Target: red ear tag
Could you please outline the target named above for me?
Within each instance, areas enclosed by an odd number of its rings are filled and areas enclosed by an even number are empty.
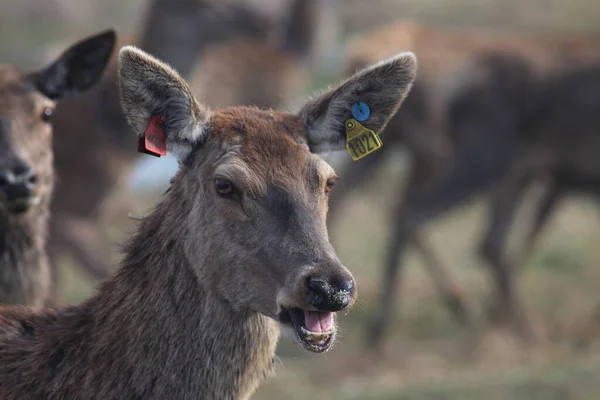
[[[158,157],[167,155],[166,139],[162,127],[162,118],[159,116],[153,116],[150,120],[149,124],[145,132],[143,137],[140,137],[138,143],[138,152]]]

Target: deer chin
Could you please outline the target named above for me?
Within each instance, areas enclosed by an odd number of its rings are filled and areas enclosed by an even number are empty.
[[[298,308],[288,308],[281,311],[279,315],[279,320],[285,327],[289,327],[294,333],[295,338],[305,349],[313,352],[320,353],[327,351],[331,346],[334,341],[336,332],[335,323],[335,314],[331,312],[309,311]]]

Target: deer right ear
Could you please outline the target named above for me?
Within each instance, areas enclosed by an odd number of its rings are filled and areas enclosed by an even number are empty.
[[[350,118],[354,118],[367,128],[378,133],[382,131],[403,101],[409,92],[416,77],[417,67],[417,60],[413,53],[405,52],[378,63],[359,72],[334,88],[307,102],[299,112],[299,116],[305,123],[307,131],[307,140],[311,151],[317,153],[332,150],[340,150],[345,148],[346,140],[346,123]]]
[[[121,98],[121,105],[129,125],[138,136],[142,137],[148,128],[153,117],[160,117],[162,131],[166,140],[167,150],[176,153],[180,160],[186,159],[194,145],[206,139],[206,126],[210,114],[209,110],[196,101],[187,85],[177,72],[166,64],[139,49],[132,46],[125,46],[120,50],[118,64],[119,89]]]

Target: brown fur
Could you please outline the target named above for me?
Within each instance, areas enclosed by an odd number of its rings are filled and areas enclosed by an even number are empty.
[[[282,317],[287,310],[338,311],[351,305],[356,297],[355,282],[348,270],[341,264],[328,240],[325,222],[329,182],[334,177],[332,168],[311,151],[312,136],[323,142],[328,134],[333,145],[338,143],[337,123],[328,119],[349,117],[351,104],[359,98],[385,97],[371,110],[380,129],[408,92],[416,71],[415,58],[409,54],[400,55],[353,77],[339,87],[313,100],[297,115],[246,108],[234,108],[212,111],[195,100],[184,81],[169,67],[137,49],[126,46],[120,53],[119,81],[123,108],[133,131],[142,136],[150,115],[161,115],[168,149],[180,158],[181,166],[162,202],[142,222],[129,244],[120,270],[102,285],[97,295],[78,306],[40,312],[14,308],[0,308],[0,397],[9,400],[25,398],[72,399],[175,398],[248,399],[271,370],[280,325],[291,326]],[[341,303],[322,307],[314,301],[313,278],[327,283]],[[235,188],[227,195],[218,194],[216,179],[230,180]],[[320,352],[327,349],[304,343],[305,348]]]
[[[60,58],[48,67],[37,72],[25,73],[13,65],[0,66],[0,173],[5,174],[25,169],[32,169],[32,175],[27,184],[31,191],[27,196],[28,205],[16,212],[10,205],[11,198],[5,192],[9,186],[7,182],[0,183],[0,303],[43,306],[50,297],[50,270],[45,248],[46,244],[48,216],[54,178],[53,170],[52,127],[43,114],[54,109],[56,99],[64,95],[85,90],[99,78],[114,44],[114,32],[110,31],[77,44],[63,53]],[[83,56],[86,62],[80,61]]]

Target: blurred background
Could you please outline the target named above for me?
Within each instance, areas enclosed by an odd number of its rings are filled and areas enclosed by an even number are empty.
[[[359,289],[359,303],[340,319],[339,344],[324,356],[307,353],[284,337],[279,344],[277,374],[256,392],[255,399],[590,399],[600,398],[600,222],[595,183],[600,181],[594,133],[600,134],[600,91],[594,69],[600,58],[600,3],[592,0],[313,0],[101,0],[0,0],[0,61],[34,69],[52,61],[73,42],[110,26],[117,29],[122,44],[135,43],[174,65],[188,79],[199,99],[215,107],[242,104],[295,109],[304,97],[373,62],[407,49],[417,53],[420,73],[413,91],[390,126],[380,135],[385,147],[355,164],[345,152],[322,155],[336,167],[341,178],[332,197],[329,233],[341,259],[355,275]],[[51,252],[58,269],[60,302],[76,303],[90,296],[102,276],[117,267],[120,257],[118,246],[135,226],[135,219],[158,202],[178,164],[170,157],[158,159],[136,153],[136,137],[128,131],[115,104],[114,77],[108,69],[103,82],[87,94],[59,105],[54,137],[58,180],[53,211]],[[570,79],[580,66],[593,71],[589,85],[585,74],[576,86]],[[599,88],[582,97],[580,88]],[[503,292],[503,278],[513,283]]]

